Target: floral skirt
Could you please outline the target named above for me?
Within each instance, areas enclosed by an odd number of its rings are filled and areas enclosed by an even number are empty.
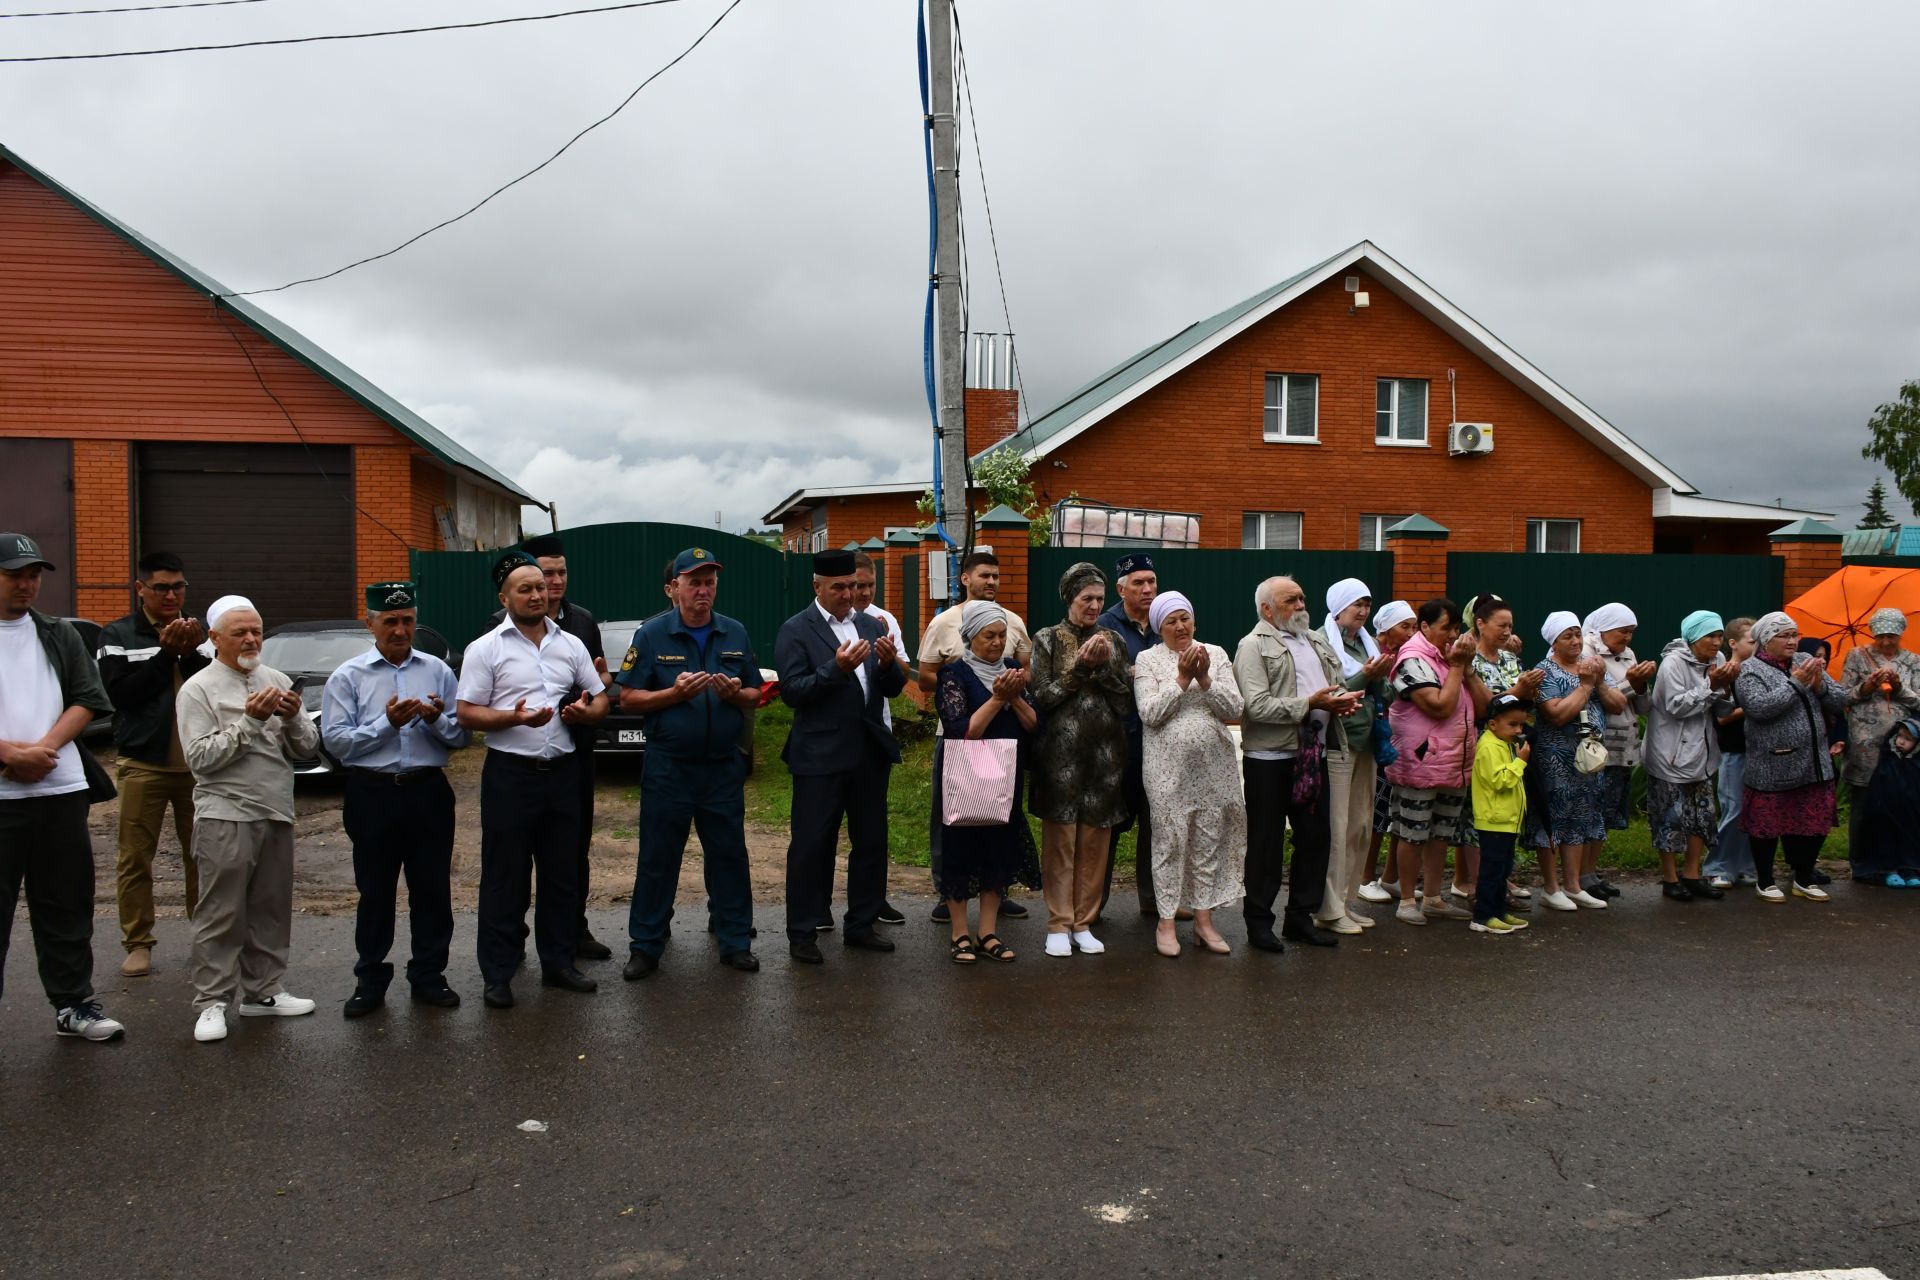
[[[1758,791],[1748,788],[1744,790],[1741,822],[1746,832],[1753,839],[1774,839],[1783,836],[1825,836],[1837,821],[1836,788],[1832,780],[1781,792]]]
[[[1569,846],[1604,840],[1607,828],[1602,811],[1603,776],[1599,773],[1584,774],[1575,769],[1573,749],[1534,745],[1531,765],[1539,770],[1540,790],[1547,798],[1546,813],[1530,812],[1527,818],[1527,845],[1542,850],[1554,845]]]
[[[1671,782],[1649,776],[1647,798],[1649,821],[1654,848],[1659,852],[1676,855],[1685,854],[1690,838],[1698,838],[1710,847],[1717,843],[1719,826],[1713,779],[1690,782]]]

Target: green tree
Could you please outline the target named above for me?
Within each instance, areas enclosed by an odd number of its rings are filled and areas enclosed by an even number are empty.
[[[1884,529],[1896,527],[1898,522],[1893,519],[1886,507],[1886,487],[1882,480],[1876,479],[1869,490],[1865,504],[1865,515],[1856,528],[1863,529]]]
[[[1910,381],[1902,385],[1897,399],[1879,406],[1868,422],[1870,441],[1862,450],[1862,457],[1878,461],[1888,468],[1900,493],[1920,513],[1920,381]]]

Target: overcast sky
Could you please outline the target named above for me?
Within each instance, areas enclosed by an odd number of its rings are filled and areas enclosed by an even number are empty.
[[[1876,468],[1857,456],[1872,409],[1920,372],[1920,5],[1508,5],[959,0],[1007,289],[1034,413],[1119,359],[1364,237],[1373,240],[1709,495],[1834,510],[1850,528]],[[927,217],[911,0],[747,0],[695,53],[550,168],[461,223],[384,262],[260,301],[559,508],[563,522],[665,518],[744,529],[795,486],[925,477],[932,448],[920,378]],[[389,247],[535,163],[689,43],[726,0],[686,0],[656,8],[470,32],[105,62],[0,66],[0,141],[235,289],[274,284]],[[196,11],[0,22],[0,50],[45,54],[358,30],[570,8],[528,0],[269,0]],[[968,145],[974,327],[1004,329]],[[79,7],[50,0],[0,0],[0,11]]]

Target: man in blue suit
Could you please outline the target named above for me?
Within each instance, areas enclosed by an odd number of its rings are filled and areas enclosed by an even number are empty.
[[[824,551],[813,556],[814,603],[781,625],[774,649],[782,699],[794,709],[794,721],[782,755],[794,779],[787,870],[787,931],[793,960],[810,965],[823,962],[816,935],[816,922],[829,916],[838,833],[844,819],[851,844],[842,937],[847,948],[891,952],[895,944],[879,936],[874,926],[885,899],[888,860],[887,793],[891,767],[901,759],[899,748],[881,713],[886,699],[902,692],[906,681],[884,623],[853,609],[855,558],[851,551]]]

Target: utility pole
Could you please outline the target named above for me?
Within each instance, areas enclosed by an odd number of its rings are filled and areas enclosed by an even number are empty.
[[[927,0],[930,115],[937,238],[936,242],[935,326],[939,445],[942,478],[936,519],[963,551],[973,545],[973,519],[968,495],[964,397],[964,323],[961,306],[960,201],[952,0]],[[960,599],[958,574],[948,572],[949,599]]]

